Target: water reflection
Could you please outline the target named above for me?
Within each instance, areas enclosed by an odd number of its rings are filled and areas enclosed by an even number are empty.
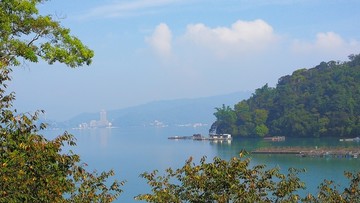
[[[76,153],[80,154],[83,161],[87,163],[91,169],[96,169],[99,171],[114,169],[117,175],[116,179],[121,180],[127,180],[123,193],[118,202],[134,202],[133,197],[141,193],[150,192],[145,180],[138,177],[141,173],[157,169],[162,173],[167,167],[177,168],[182,167],[187,159],[191,156],[197,165],[202,156],[207,156],[209,161],[216,156],[228,160],[233,157],[238,155],[241,150],[251,151],[258,148],[277,146],[303,146],[307,147],[336,146],[353,146],[360,147],[359,143],[340,142],[336,139],[288,139],[284,142],[271,142],[260,139],[243,139],[235,138],[230,142],[220,142],[185,140],[171,140],[167,139],[169,136],[180,135],[190,136],[196,133],[207,134],[208,128],[156,128],[134,127],[132,128],[124,128],[108,129],[104,128],[69,131],[77,137],[77,146],[72,150]],[[307,172],[300,175],[301,179],[305,182],[308,188],[304,193],[311,192],[315,193],[319,184],[325,179],[330,179],[345,185],[347,182],[343,175],[343,171],[352,171],[359,170],[360,166],[360,158],[356,159],[336,158],[327,159],[323,158],[303,158],[290,155],[250,155],[251,161],[251,165],[265,164],[269,167],[279,167],[283,173],[287,173],[288,167],[301,168],[306,168]],[[47,131],[45,134],[50,137],[61,134],[63,131]]]
[[[264,164],[269,168],[278,167],[282,173],[287,173],[289,168],[306,169],[306,172],[299,175],[300,179],[306,183],[307,189],[304,191],[300,191],[301,196],[310,193],[316,193],[318,185],[326,179],[335,181],[336,183],[340,184],[340,188],[348,185],[348,181],[343,175],[345,171],[357,172],[360,168],[360,158],[333,158],[311,157],[299,157],[295,155],[274,155],[258,154],[260,155],[251,154],[248,156],[251,160],[251,166]],[[271,142],[260,139],[234,139],[230,145],[227,145],[215,143],[209,143],[217,152],[218,156],[224,159],[230,159],[231,157],[238,156],[240,151],[243,150],[250,152],[254,149],[272,147],[307,147],[311,148],[324,147],[360,147],[359,142],[339,142],[339,140],[335,138],[325,139],[304,139],[295,138],[291,139],[288,139],[284,142]]]

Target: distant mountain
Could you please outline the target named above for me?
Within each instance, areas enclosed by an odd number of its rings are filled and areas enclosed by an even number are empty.
[[[152,102],[145,104],[122,109],[116,110],[107,110],[107,118],[113,125],[118,127],[125,126],[136,126],[159,125],[166,125],[171,126],[175,125],[194,124],[199,123],[206,124],[210,124],[215,121],[215,117],[213,115],[216,107],[221,107],[223,104],[232,106],[241,100],[249,98],[252,92],[237,92],[232,94],[192,99],[182,99],[159,101]],[[82,123],[88,123],[92,120],[99,120],[99,112],[95,113],[83,113],[59,125],[63,127],[75,127]]]

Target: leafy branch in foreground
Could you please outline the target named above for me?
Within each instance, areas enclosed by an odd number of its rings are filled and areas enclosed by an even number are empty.
[[[157,170],[150,173],[146,172],[140,175],[145,178],[151,188],[151,193],[141,194],[135,197],[136,200],[141,200],[149,202],[174,202],[178,203],[183,202],[216,202],[220,203],[237,202],[246,202],[250,203],[255,202],[261,203],[280,202],[336,202],[360,202],[360,192],[359,188],[360,176],[360,171],[356,174],[348,173],[344,174],[351,180],[350,186],[344,189],[342,193],[334,187],[334,183],[330,181],[326,181],[319,186],[319,191],[316,197],[310,194],[302,198],[299,195],[299,190],[305,189],[305,184],[299,179],[298,174],[306,171],[292,168],[289,169],[288,174],[281,174],[277,168],[266,169],[266,165],[257,165],[250,168],[250,158],[244,158],[245,152],[241,152],[239,158],[235,157],[228,161],[215,157],[212,162],[206,162],[206,156],[200,160],[200,164],[196,165],[191,158],[187,160],[184,166],[175,170],[170,168],[166,170],[165,175],[159,175]]]
[[[74,136],[66,132],[52,140],[48,140],[38,132],[46,128],[45,123],[38,126],[34,124],[41,112],[37,112],[33,115],[27,114],[23,114],[15,115],[16,110],[11,110],[12,102],[14,98],[13,94],[8,95],[4,95],[5,89],[5,81],[9,80],[8,69],[2,69],[0,73],[0,84],[2,84],[0,90],[0,198],[0,202],[111,202],[117,198],[122,192],[120,187],[125,183],[116,181],[107,186],[106,182],[107,178],[114,175],[113,171],[104,172],[99,175],[95,172],[88,172],[80,162],[80,157],[71,151],[66,152],[62,152],[62,147],[66,144],[72,146],[76,145]]]
[[[319,191],[316,197],[310,194],[305,198],[304,197],[303,202],[320,203],[325,202],[348,203],[353,203],[360,202],[360,172],[354,173],[349,172],[345,172],[344,176],[350,180],[350,182],[349,186],[344,188],[342,192],[337,189],[337,185],[332,181],[328,180],[324,180],[324,182],[320,184],[319,189]]]
[[[6,82],[10,81],[11,68],[21,65],[21,61],[37,62],[41,59],[51,64],[59,62],[73,68],[84,65],[90,65],[94,55],[93,51],[88,48],[76,37],[72,36],[69,29],[63,27],[49,15],[44,16],[39,14],[37,6],[47,0],[1,0],[0,5],[0,202],[111,202],[121,194],[121,186],[124,182],[115,181],[108,186],[106,182],[107,178],[114,175],[112,171],[100,173],[88,172],[80,162],[80,157],[71,151],[63,153],[61,148],[65,145],[75,146],[75,137],[67,132],[50,141],[40,134],[40,130],[46,129],[46,124],[35,125],[41,111],[32,114],[19,114],[13,109],[14,93],[6,94],[7,86]]]
[[[55,21],[51,15],[44,16],[39,14],[37,6],[47,0],[5,0],[0,2],[0,67],[16,66],[20,65],[20,58],[25,61],[38,62],[40,58],[51,64],[58,62],[62,63],[74,68],[84,64],[89,65],[92,61],[94,54],[94,52],[88,48],[76,37],[72,36],[69,29],[62,27],[58,21]]]
[[[219,158],[214,158],[213,162],[207,163],[205,157],[201,158],[199,166],[194,164],[192,158],[186,161],[185,165],[181,169],[174,170],[170,168],[166,170],[166,175],[162,176],[157,175],[158,171],[154,171],[150,173],[143,173],[141,176],[147,180],[152,189],[152,193],[139,195],[135,198],[138,200],[144,200],[148,202],[217,202],[221,203],[232,202],[296,202],[299,198],[295,191],[306,188],[296,175],[304,170],[289,169],[289,174],[284,175],[279,172],[279,168],[265,169],[265,165],[258,165],[250,168],[250,159],[243,159],[244,153],[240,153],[240,158],[233,157],[230,161],[223,160]]]

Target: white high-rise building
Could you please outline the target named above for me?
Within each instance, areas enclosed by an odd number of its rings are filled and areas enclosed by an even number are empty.
[[[100,120],[92,120],[88,123],[90,124],[84,123],[80,124],[79,127],[81,129],[92,128],[96,128],[111,127],[112,125],[107,119],[107,114],[105,110],[101,110],[100,113]]]
[[[107,115],[105,110],[101,110],[100,113],[100,120],[99,120],[97,125],[98,127],[102,127],[109,126],[109,121],[107,119]]]
[[[105,110],[101,110],[100,113],[100,122],[105,122],[103,123],[107,122],[107,115]]]

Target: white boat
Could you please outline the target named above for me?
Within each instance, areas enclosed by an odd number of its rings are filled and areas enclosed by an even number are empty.
[[[212,134],[208,135],[211,137],[208,139],[213,140],[231,140],[232,138],[231,134]]]
[[[356,138],[351,138],[339,139],[339,141],[349,141],[347,142],[352,141],[360,142],[360,137],[354,137]]]
[[[265,137],[264,140],[273,141],[285,141],[285,136],[276,136],[272,137]]]

